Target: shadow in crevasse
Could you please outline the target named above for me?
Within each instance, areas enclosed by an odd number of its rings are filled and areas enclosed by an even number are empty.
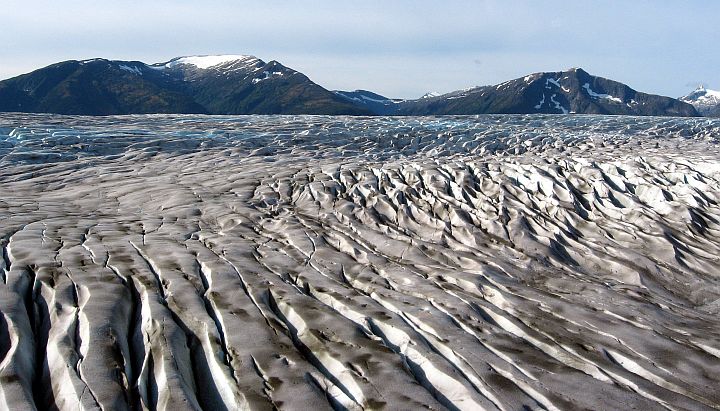
[[[48,359],[46,354],[50,327],[50,318],[49,309],[47,303],[38,290],[40,283],[37,279],[36,267],[28,267],[25,272],[29,281],[25,298],[25,306],[34,339],[35,353],[34,359],[35,363],[34,375],[32,381],[32,387],[33,398],[36,408],[40,410],[59,410],[53,391],[53,383],[51,377]]]

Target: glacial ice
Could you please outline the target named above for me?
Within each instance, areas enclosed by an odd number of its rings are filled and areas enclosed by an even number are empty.
[[[2,114],[0,126],[0,404],[7,409],[399,409],[720,409],[720,157],[720,120],[605,116],[518,115],[425,117],[223,116],[162,115],[105,117]]]

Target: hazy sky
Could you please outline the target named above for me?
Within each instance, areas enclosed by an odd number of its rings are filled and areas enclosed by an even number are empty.
[[[676,97],[687,93],[701,81],[710,87],[720,88],[720,0],[528,1],[514,0],[417,0],[215,1],[168,0],[154,1],[124,0],[64,0],[60,1],[0,0],[4,18],[0,35],[0,78],[8,78],[58,61],[98,57],[139,60],[151,63],[165,61],[175,56],[199,54],[252,54],[266,61],[276,60],[309,76],[328,89],[369,89],[390,97],[415,98],[429,91],[445,92],[476,85],[494,84],[534,72],[581,67],[593,74],[621,81],[639,90]]]

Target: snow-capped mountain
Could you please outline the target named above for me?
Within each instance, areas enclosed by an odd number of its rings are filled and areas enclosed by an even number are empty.
[[[402,102],[397,107],[397,114],[509,114],[513,113],[522,114],[606,114],[668,116],[696,116],[697,112],[692,106],[672,98],[638,92],[626,85],[615,81],[591,75],[580,68],[574,68],[565,71],[536,73],[491,86],[474,87],[437,96]]]
[[[158,113],[257,114],[371,114],[368,110],[353,104],[316,84],[304,75],[275,61],[265,62],[253,56],[236,55],[178,57],[164,63],[148,64],[137,61],[119,61],[103,59],[75,60],[58,63],[17,77],[0,82],[0,111],[44,112],[64,114],[106,115],[111,114]]]
[[[143,113],[208,113],[205,109],[183,90],[182,83],[160,71],[154,70],[144,63],[137,61],[116,61],[104,59],[79,60],[75,60],[58,63],[0,82],[0,111],[41,112],[64,114],[78,114],[97,115]]]
[[[702,89],[688,96],[686,101],[638,92],[621,83],[592,75],[581,69],[533,74],[492,86],[473,87],[444,94],[429,93],[415,100],[395,100],[364,90],[332,92],[311,81],[307,76],[276,61],[265,62],[253,56],[243,55],[180,56],[163,63],[149,64],[137,61],[119,61],[103,59],[77,60],[62,62],[0,82],[0,111],[40,112],[95,115],[153,113],[260,114],[436,115],[453,114],[610,114],[664,116],[697,116],[697,112],[690,102],[710,107],[718,93]]]
[[[443,94],[437,93],[428,93],[417,99],[411,100],[393,100],[382,97],[383,101],[381,105],[364,105],[376,114],[383,115],[428,115],[485,114],[607,114],[661,116],[696,116],[697,112],[692,106],[672,98],[638,92],[624,84],[600,77],[594,76],[579,68],[574,68],[567,71],[536,73],[495,85],[472,87]],[[354,94],[352,99],[358,103],[365,103],[365,98]]]
[[[720,117],[720,91],[706,89],[702,84],[698,88],[689,94],[680,98],[680,100],[693,105],[702,116]]]
[[[316,84],[303,74],[285,66],[276,61],[265,62],[253,56],[239,55],[223,55],[219,56],[195,56],[175,58],[165,63],[161,63],[149,66],[179,79],[196,101],[213,114],[370,114],[370,112],[349,102]]]

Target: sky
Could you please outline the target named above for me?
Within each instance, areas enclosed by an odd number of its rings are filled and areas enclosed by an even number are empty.
[[[250,54],[266,61],[274,60],[303,73],[327,89],[368,89],[392,98],[416,98],[428,92],[447,92],[472,86],[494,84],[536,72],[581,67],[592,74],[620,81],[640,91],[676,97],[689,93],[701,82],[709,88],[720,89],[720,1],[714,0],[576,0],[572,1],[488,0],[326,0],[304,1],[276,0],[249,1],[187,0],[66,0],[60,1],[0,0],[4,16],[0,39],[0,79],[9,78],[59,61],[99,57],[121,60],[138,60],[150,63],[163,62],[177,56],[216,54]]]

